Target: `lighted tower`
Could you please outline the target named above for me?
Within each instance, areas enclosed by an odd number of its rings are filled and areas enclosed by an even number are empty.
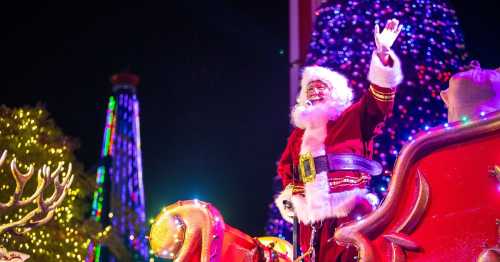
[[[98,187],[93,196],[92,209],[92,217],[106,228],[111,229],[114,235],[118,236],[131,253],[133,261],[147,261],[149,256],[146,238],[146,222],[144,192],[142,176],[142,167],[139,116],[139,105],[136,93],[136,88],[139,82],[139,76],[129,73],[121,73],[111,76],[112,89],[113,93],[110,97],[107,109],[103,142],[97,174],[96,182]],[[91,241],[86,261],[119,261],[106,246]]]

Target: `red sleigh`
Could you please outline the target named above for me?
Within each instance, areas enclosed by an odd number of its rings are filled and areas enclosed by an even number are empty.
[[[196,200],[179,201],[168,206],[156,217],[151,229],[150,238],[151,248],[156,255],[165,258],[175,259],[173,261],[208,262],[230,261],[235,262],[258,262],[262,261],[285,262],[291,261],[288,255],[292,254],[292,247],[287,241],[272,237],[254,238],[224,223],[223,219],[218,210],[211,204]]]
[[[358,249],[359,260],[364,262],[371,261],[482,261],[500,261],[500,114],[498,111],[471,122],[462,122],[442,128],[434,129],[422,134],[403,149],[396,163],[386,199],[379,208],[359,221],[344,225],[336,231],[335,238],[339,243],[355,245]]]
[[[356,260],[365,262],[406,261],[478,261],[483,262],[500,261],[500,112],[484,116],[478,120],[432,129],[421,135],[404,147],[396,163],[386,199],[378,209],[361,219],[341,226],[335,233],[335,240],[343,245],[355,245],[359,251]],[[151,232],[151,242],[154,253],[168,257],[175,254],[178,261],[291,261],[284,253],[291,253],[289,243],[279,240],[261,242],[223,223],[222,218],[216,209],[209,204],[195,201],[183,201],[167,207],[156,219]]]

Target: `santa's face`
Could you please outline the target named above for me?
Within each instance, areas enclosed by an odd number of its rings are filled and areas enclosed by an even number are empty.
[[[328,85],[323,82],[319,80],[314,80],[316,81],[311,81],[307,86],[306,92],[306,96],[307,100],[314,104],[316,103],[325,101],[325,99],[329,97],[331,93],[331,89]]]

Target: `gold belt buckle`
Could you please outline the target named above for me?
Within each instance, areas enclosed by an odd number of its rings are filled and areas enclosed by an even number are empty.
[[[308,183],[314,181],[316,174],[314,159],[311,153],[309,151],[308,153],[300,155],[299,160],[299,172],[301,180],[304,183]]]

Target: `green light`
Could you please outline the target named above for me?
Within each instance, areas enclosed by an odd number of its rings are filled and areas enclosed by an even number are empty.
[[[95,215],[95,221],[100,222],[102,217],[103,197],[103,189],[102,184],[104,183],[105,175],[106,170],[104,166],[100,166],[97,171],[97,177],[96,181],[99,186],[96,191],[94,191],[92,207]],[[104,138],[104,142],[101,154],[103,156],[108,156],[110,152],[110,141],[112,137],[113,127],[114,113],[116,102],[114,96],[111,96],[109,100],[107,112],[105,131]],[[93,262],[99,262],[100,258],[101,246],[96,242],[95,251],[95,256]]]
[[[104,144],[103,148],[102,155],[105,156],[109,155],[109,149],[112,132],[113,128],[112,128],[114,116],[114,112],[116,103],[114,96],[111,96],[109,101],[108,108],[108,113],[106,121],[105,134]]]
[[[97,262],[100,261],[100,257],[101,247],[100,245],[96,245],[95,250],[95,260],[93,261]]]
[[[94,191],[93,197],[93,201],[92,206],[95,211],[97,207],[97,201],[98,195],[97,191]]]
[[[469,118],[466,116],[462,116],[461,120],[462,120],[463,123],[465,123],[469,122]]]
[[[98,169],[97,183],[98,185],[102,185],[104,182],[105,171],[104,166],[100,166]]]
[[[114,110],[116,102],[116,101],[114,97],[115,96],[111,96],[110,99],[108,109],[110,109]]]

